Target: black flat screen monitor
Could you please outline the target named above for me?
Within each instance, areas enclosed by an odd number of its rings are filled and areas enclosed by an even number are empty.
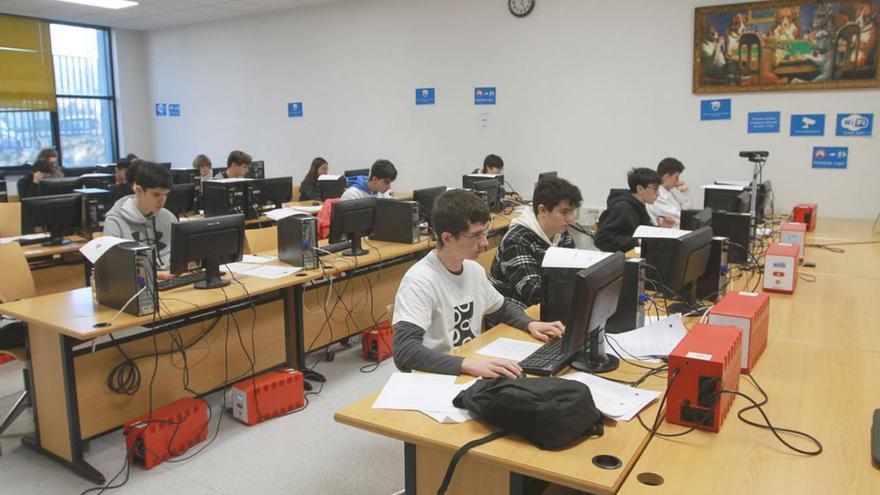
[[[642,239],[641,254],[649,266],[647,278],[653,279],[658,283],[656,289],[667,296],[683,300],[686,306],[668,307],[667,312],[678,312],[677,310],[692,308],[696,305],[696,291],[698,282],[707,272],[713,234],[712,228],[704,227],[674,239]]]
[[[58,195],[42,196],[21,199],[21,217],[22,233],[27,234],[43,232],[50,234],[50,240],[42,244],[46,246],[66,244],[70,242],[63,238],[82,226],[82,195],[75,193]]]
[[[76,189],[82,188],[83,180],[79,177],[66,177],[62,178],[45,178],[40,181],[38,187],[39,195],[42,196],[67,194],[71,194]]]
[[[555,171],[549,171],[551,172],[547,172],[539,173],[538,180],[539,183],[545,180],[550,179],[554,179],[558,178],[558,173]]]
[[[625,257],[623,253],[617,252],[576,273],[569,320],[563,339],[562,349],[564,353],[574,356],[571,363],[572,368],[591,373],[601,373],[613,371],[619,366],[619,359],[601,351],[604,337],[604,330],[607,320],[616,312],[623,281]]]
[[[438,186],[429,188],[419,189],[413,191],[413,201],[419,203],[421,213],[425,220],[430,225],[434,224],[431,216],[433,211],[433,207],[437,197],[442,194],[447,190],[447,186]]]
[[[190,168],[188,169],[171,169],[172,181],[173,184],[190,184],[195,183],[196,179],[199,175],[199,171],[195,169]]]
[[[292,191],[293,177],[277,177],[264,179],[260,182],[261,188],[261,202],[266,206],[270,205],[275,208],[281,208],[284,203],[289,203],[292,199]]]
[[[708,187],[704,189],[704,207],[709,208],[714,211],[722,211],[735,212],[740,210],[742,202],[741,195],[744,191],[736,189],[720,189]]]
[[[729,241],[728,254],[728,262],[733,263],[747,263],[749,260],[750,238],[750,217],[748,213],[723,212],[713,212],[712,227],[714,234],[718,236],[727,237]]]
[[[346,177],[365,176],[369,177],[370,173],[370,168],[361,168],[363,169],[358,169],[346,170],[343,175]]]
[[[181,184],[174,184],[168,195],[164,208],[168,210],[178,218],[182,215],[196,211],[196,186],[191,183],[185,183]]]
[[[711,226],[712,220],[712,210],[709,208],[705,208],[701,209],[685,209],[681,211],[681,230],[696,230],[703,227]]]
[[[501,211],[501,207],[503,195],[502,189],[500,189],[498,182],[492,179],[487,179],[489,180],[475,181],[472,183],[474,191],[485,192],[489,202],[489,208],[491,212],[496,213]]]
[[[64,167],[63,172],[65,177],[79,177],[85,174],[95,173],[97,167],[91,166],[87,166],[85,167]]]
[[[462,187],[466,189],[481,190],[477,188],[477,183],[489,180],[493,180],[497,182],[497,189],[495,189],[495,195],[488,195],[490,205],[490,209],[494,212],[500,211],[503,202],[504,194],[504,175],[472,174],[462,175]],[[487,184],[482,187],[489,187]]]
[[[320,176],[318,182],[320,197],[322,202],[326,200],[341,197],[346,188],[346,180],[344,176],[341,176],[337,179],[320,178],[326,176]]]
[[[351,241],[351,248],[343,252],[343,256],[359,256],[367,254],[369,250],[362,249],[361,240],[362,236],[369,234],[373,227],[375,210],[376,198],[370,197],[344,201],[340,201],[332,205],[329,239],[331,243],[341,242],[343,234]]]
[[[206,279],[195,283],[193,287],[202,289],[223,287],[230,284],[230,280],[222,280],[219,268],[221,264],[233,263],[242,260],[244,241],[244,215],[237,214],[173,223],[171,233],[171,254],[170,269],[173,274],[178,275],[191,271],[192,264],[203,266],[206,272]]]
[[[81,178],[83,188],[105,189],[109,190],[115,183],[115,174],[100,173],[98,172]]]

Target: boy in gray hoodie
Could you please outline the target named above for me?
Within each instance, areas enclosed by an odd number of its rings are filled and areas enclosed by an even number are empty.
[[[171,224],[177,221],[175,217],[170,211],[163,208],[168,195],[172,187],[172,178],[170,172],[165,168],[150,162],[140,162],[134,177],[133,194],[119,199],[106,215],[103,235],[129,239],[140,242],[153,248],[158,278],[162,280],[172,278],[169,272],[171,240]]]

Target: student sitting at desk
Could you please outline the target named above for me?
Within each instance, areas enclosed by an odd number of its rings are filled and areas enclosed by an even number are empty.
[[[301,182],[299,201],[321,200],[320,190],[318,182],[318,176],[325,175],[329,172],[329,164],[323,157],[315,157],[311,163],[309,171]]]
[[[199,172],[197,178],[200,178],[202,180],[207,180],[212,178],[212,163],[210,159],[204,154],[198,154],[193,160],[192,167]]]
[[[20,199],[32,197],[39,195],[39,184],[42,179],[54,177],[55,172],[52,166],[48,160],[44,158],[36,161],[32,166],[32,171],[19,179],[17,183],[18,195]]]
[[[683,163],[674,158],[665,158],[658,164],[657,172],[661,180],[661,186],[658,191],[660,196],[646,208],[653,222],[660,227],[680,228],[681,211],[690,207],[689,187],[679,179],[684,169]]]
[[[369,178],[363,176],[355,177],[354,183],[345,190],[339,201],[363,198],[373,196],[380,198],[391,198],[390,188],[392,184],[396,179],[398,174],[396,168],[389,160],[383,159],[379,159],[372,165]]]
[[[62,168],[59,163],[59,153],[53,148],[44,148],[39,151],[34,163],[41,160],[47,160],[52,168],[52,174],[47,176],[51,178],[60,178],[65,176]]]
[[[150,162],[139,161],[135,168],[133,194],[120,199],[106,215],[103,235],[134,240],[152,247],[158,273],[157,277],[161,280],[172,278],[169,272],[171,241],[171,224],[177,221],[171,212],[163,208],[168,195],[172,187],[172,178],[168,169]]]
[[[478,168],[473,170],[472,174],[482,174],[499,175],[504,174],[504,161],[500,156],[493,154],[489,154],[484,159],[482,169]],[[515,201],[521,201],[521,196],[515,192],[505,190],[504,195]]]
[[[645,205],[653,203],[657,199],[660,178],[656,171],[648,168],[632,168],[627,175],[629,190],[617,189],[611,190],[607,200],[607,209],[600,215],[595,240],[596,247],[603,251],[610,252],[618,251],[625,252],[638,246],[638,241],[632,236],[639,225],[653,225]]]
[[[226,171],[220,172],[214,176],[215,179],[237,178],[243,178],[248,172],[252,162],[252,159],[250,155],[242,151],[236,150],[230,152],[227,159],[227,167]]]
[[[133,187],[135,174],[137,169],[137,165],[142,161],[136,157],[131,160],[127,157],[119,160],[115,165],[116,183],[110,190],[110,203],[114,204],[121,198],[134,194]]]
[[[490,217],[489,210],[474,193],[462,190],[450,190],[437,197],[432,214],[433,225],[438,235],[437,247],[408,270],[401,282],[395,300],[393,320],[395,365],[402,370],[420,370],[451,375],[466,374],[480,377],[519,376],[522,371],[517,363],[502,359],[477,360],[448,355],[446,352],[467,342],[480,334],[484,316],[491,315],[495,319],[529,332],[534,338],[545,341],[563,334],[564,328],[560,322],[545,323],[531,319],[513,302],[505,299],[489,282],[482,267],[474,260],[486,249]]]
[[[519,217],[514,219],[501,241],[492,263],[489,278],[498,292],[525,308],[540,303],[542,282],[541,275],[541,266],[546,250],[552,246],[574,248],[576,243],[566,229],[575,219],[574,210],[581,205],[582,197],[579,189],[564,179],[555,178],[539,182],[535,187],[531,207],[524,209]]]

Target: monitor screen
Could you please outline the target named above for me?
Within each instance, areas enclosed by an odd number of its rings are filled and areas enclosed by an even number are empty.
[[[376,198],[368,197],[334,203],[331,210],[331,217],[329,238],[331,243],[341,242],[343,234],[351,241],[352,246],[350,250],[341,254],[348,256],[359,256],[370,252],[361,248],[361,237],[369,234],[373,227]]]
[[[219,269],[220,264],[236,262],[242,259],[244,240],[244,215],[237,214],[173,223],[171,233],[171,254],[170,269],[173,274],[182,274],[200,266],[204,266],[206,279],[195,284],[195,288],[218,288],[229,284],[229,280],[221,280]]]
[[[51,240],[44,245],[59,245],[69,243],[63,237],[72,234],[75,229],[81,227],[82,221],[82,195],[74,193],[69,194],[42,196],[21,199],[21,211],[22,233],[26,234],[42,232],[50,234]]]

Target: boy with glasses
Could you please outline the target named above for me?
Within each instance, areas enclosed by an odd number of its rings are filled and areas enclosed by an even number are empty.
[[[638,241],[631,236],[639,225],[653,225],[650,217],[646,208],[646,204],[652,204],[659,195],[658,191],[661,181],[660,177],[655,170],[647,168],[632,168],[627,175],[629,189],[612,189],[607,200],[607,208],[600,216],[598,223],[598,229],[595,236],[595,246],[603,251],[610,252],[618,251],[626,252],[638,246]]]
[[[517,304],[504,298],[489,282],[482,267],[475,260],[488,246],[487,236],[490,225],[490,212],[474,193],[462,190],[451,190],[437,197],[432,214],[433,225],[438,237],[437,248],[409,269],[402,280],[396,296],[393,319],[395,363],[400,370],[420,370],[451,375],[466,374],[479,377],[518,376],[523,372],[516,362],[494,358],[479,360],[448,355],[446,352],[467,342],[481,333],[483,318],[487,316],[528,332],[541,342],[562,335],[564,328],[560,322],[546,323],[530,319]]]

